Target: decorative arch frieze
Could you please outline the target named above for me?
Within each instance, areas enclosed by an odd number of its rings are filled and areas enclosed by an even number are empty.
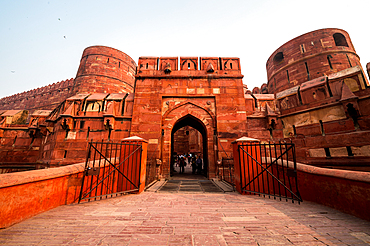
[[[172,128],[175,123],[184,116],[189,114],[192,115],[198,119],[203,122],[204,125],[208,125],[212,127],[216,127],[216,121],[215,123],[216,118],[214,114],[211,110],[202,107],[198,105],[188,101],[187,102],[183,102],[176,105],[171,109],[167,110],[163,116],[162,117],[162,127],[165,127],[170,124]],[[168,123],[166,123],[166,120],[171,113],[176,112],[174,111],[179,111],[173,119]],[[199,113],[197,112],[198,110],[205,111],[208,116],[210,117],[211,121],[211,122]],[[184,110],[181,110],[182,107],[188,107]],[[191,107],[195,107],[192,110]],[[191,106],[189,107],[186,106]]]

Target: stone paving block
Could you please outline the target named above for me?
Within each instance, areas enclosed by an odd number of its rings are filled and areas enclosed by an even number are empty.
[[[101,239],[99,243],[95,245],[128,245],[131,240],[132,235],[106,235],[105,237]]]
[[[270,236],[262,235],[253,235],[254,240],[260,245],[288,245],[292,243],[285,237],[281,235],[268,235]]]
[[[179,245],[183,246],[190,245],[192,246],[193,244],[193,239],[192,235],[188,234],[189,235],[170,235],[168,243],[168,245]]]
[[[292,226],[288,226],[288,228],[297,234],[309,234],[314,232],[311,228],[303,225],[290,225]]]
[[[96,232],[100,234],[118,234],[126,227],[121,225],[112,226],[102,225],[104,226],[100,226],[93,231]]]
[[[129,226],[131,227],[126,227],[119,233],[122,234],[160,234],[162,228],[160,227],[156,227],[138,226]]]
[[[279,226],[267,225],[266,228],[271,234],[276,235],[293,235],[297,234],[297,233],[285,226]]]
[[[251,236],[241,235],[236,234],[232,235],[223,235],[223,237],[228,245],[258,245],[254,238]]]
[[[40,241],[40,245],[62,245],[67,244],[73,240],[73,238],[67,238],[69,237],[63,238],[57,238],[53,237],[55,238],[51,238],[47,240],[43,240],[41,243]]]
[[[168,244],[169,236],[170,235],[156,235],[148,234],[142,233],[144,234],[138,234],[132,235],[131,240],[129,244],[131,246],[137,245],[142,246],[146,246],[146,245],[150,246],[154,246],[156,245],[161,246],[166,245]]]
[[[162,226],[161,233],[162,234],[174,234],[174,227],[168,226],[164,226],[163,228]]]
[[[177,235],[190,234],[192,235],[201,234],[205,235],[220,234],[221,232],[219,228],[219,227],[206,226],[198,227],[187,227],[181,226],[177,227],[175,226],[174,234]]]
[[[318,240],[312,236],[310,235],[300,234],[296,234],[298,235],[284,235],[289,241],[293,243],[310,242],[317,242]]]
[[[256,217],[252,216],[247,217],[241,216],[239,217],[223,217],[222,220],[226,222],[239,222],[244,221],[242,222],[249,221],[258,221],[258,219]]]
[[[250,231],[248,230],[243,226],[237,226],[233,227],[229,226],[225,226],[220,228],[224,236],[225,235],[239,235],[244,234],[242,235],[247,235],[251,236],[252,235]]]
[[[363,232],[354,232],[349,234],[361,240],[366,243],[370,244],[370,235]]]
[[[293,244],[295,245],[310,246],[317,246],[324,245],[322,246],[327,245],[322,243],[323,242],[299,242],[299,244]],[[337,245],[339,244],[334,244]]]
[[[222,237],[218,237],[218,235],[194,235],[193,238],[193,245],[196,246],[206,246],[223,245],[227,245],[223,239]]]
[[[68,241],[68,245],[98,245],[98,243],[100,243],[106,235],[104,234],[99,234],[93,233],[95,234],[83,234],[79,235],[73,239],[69,242]]]
[[[147,221],[143,221],[141,224],[142,226],[149,227],[155,227],[157,226],[162,227],[166,226],[166,221],[152,220],[145,220]]]

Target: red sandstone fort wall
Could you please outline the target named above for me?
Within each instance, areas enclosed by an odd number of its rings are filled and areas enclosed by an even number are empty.
[[[48,110],[53,109],[71,95],[74,81],[73,79],[63,81],[59,82],[53,84],[14,95],[0,99],[0,110],[7,110],[24,109],[32,111],[37,110]]]
[[[93,46],[85,49],[83,53],[78,71],[75,79],[70,79],[32,90],[10,96],[0,99],[0,110],[21,109],[32,110],[38,110],[42,109],[49,110],[53,109],[69,97],[75,94],[80,93],[132,93],[134,89],[136,68],[136,64],[134,60],[126,54],[118,50],[109,47],[99,46]]]
[[[292,140],[297,145],[297,159],[303,162],[318,165],[346,164],[367,164],[370,154],[370,111],[368,106],[370,101],[370,88],[348,34],[341,29],[322,29],[299,36],[283,45],[272,54],[267,63],[269,83],[248,92],[243,83],[239,58],[199,57],[141,57],[136,75],[136,63],[123,52],[105,46],[93,46],[85,49],[76,78],[1,99],[0,109],[53,109],[60,105],[56,110],[56,118],[51,117],[46,126],[47,132],[31,145],[30,129],[3,129],[3,157],[19,150],[8,162],[22,161],[29,148],[41,147],[30,154],[28,162],[36,160],[39,151],[39,161],[54,166],[70,164],[84,159],[87,141],[107,139],[118,140],[128,136],[138,135],[149,140],[148,180],[152,181],[156,176],[156,159],[162,159],[162,174],[167,175],[170,171],[171,134],[178,130],[175,126],[186,126],[187,121],[199,122],[191,127],[200,125],[205,132],[204,139],[208,139],[206,148],[210,165],[214,165],[215,161],[230,155],[232,141],[244,135],[266,141]],[[210,174],[214,175],[215,169],[209,169]],[[62,126],[66,120],[68,127]],[[78,93],[77,97],[69,98]]]

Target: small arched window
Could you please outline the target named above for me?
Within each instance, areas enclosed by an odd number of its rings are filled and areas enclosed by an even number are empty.
[[[336,46],[343,46],[348,47],[348,44],[344,35],[340,33],[335,33],[333,36]]]

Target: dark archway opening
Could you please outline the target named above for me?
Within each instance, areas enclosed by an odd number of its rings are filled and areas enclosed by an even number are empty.
[[[333,36],[335,43],[336,46],[343,46],[348,47],[348,44],[344,35],[340,33],[335,33]]]
[[[202,174],[207,177],[208,175],[208,160],[207,137],[207,133],[206,128],[202,122],[193,116],[191,115],[186,115],[177,121],[177,122],[174,126],[171,132],[171,162],[170,166],[171,176],[176,174],[174,171],[175,158],[174,157],[175,155],[184,154],[182,153],[175,153],[175,133],[185,127],[184,134],[188,134],[188,128],[186,128],[188,126],[194,129],[199,132],[202,138],[202,142],[201,140],[202,145],[201,156],[203,159],[203,172]],[[198,151],[193,151],[196,152]]]

